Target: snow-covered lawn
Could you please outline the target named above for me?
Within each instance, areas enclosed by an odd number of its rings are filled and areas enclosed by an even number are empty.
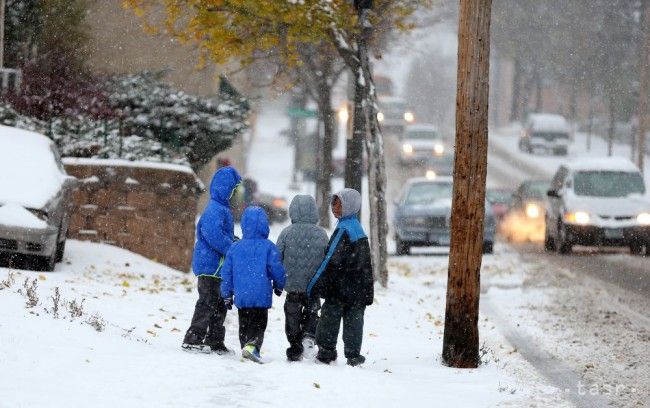
[[[0,281],[6,282],[12,275],[14,283],[0,292],[0,406],[12,407],[143,406],[362,406],[393,407],[398,405],[484,407],[503,403],[516,405],[537,392],[555,394],[554,390],[513,376],[514,368],[525,369],[525,363],[500,336],[491,321],[481,317],[480,326],[486,364],[475,370],[458,370],[444,367],[440,360],[443,325],[447,257],[433,254],[390,260],[391,284],[388,290],[377,289],[375,304],[367,309],[363,353],[369,358],[365,366],[354,368],[345,365],[343,357],[333,366],[317,365],[312,360],[289,364],[283,355],[287,345],[284,335],[283,300],[277,298],[271,311],[263,353],[266,365],[242,361],[238,353],[227,356],[187,354],[179,349],[183,334],[189,323],[196,298],[194,278],[118,248],[97,244],[69,241],[65,262],[58,265],[55,272],[46,274],[0,268]],[[486,259],[486,279],[505,279],[501,285],[511,281],[499,271],[506,255],[497,255]],[[237,321],[235,312],[228,314],[226,345],[237,349]],[[37,304],[30,308],[23,283],[27,280],[29,286],[35,279]],[[53,298],[57,287],[61,295],[58,319],[53,314]],[[69,303],[83,304],[83,315],[72,318]],[[89,322],[99,323],[104,329],[98,332]],[[516,259],[505,259],[505,265],[516,265]]]

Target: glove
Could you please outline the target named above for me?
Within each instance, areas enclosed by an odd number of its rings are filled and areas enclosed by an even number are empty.
[[[231,297],[224,298],[224,304],[227,310],[231,310],[233,305],[233,296],[229,296]]]
[[[281,290],[283,289],[275,288],[274,287],[274,292],[277,297],[281,296],[283,291]]]

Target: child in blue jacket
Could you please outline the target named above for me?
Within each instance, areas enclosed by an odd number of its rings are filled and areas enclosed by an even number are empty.
[[[232,245],[226,256],[221,272],[221,292],[228,309],[232,307],[234,294],[234,303],[238,310],[239,324],[239,337],[243,357],[261,363],[260,352],[263,341],[268,319],[268,310],[272,305],[272,293],[280,296],[285,284],[285,271],[280,259],[279,253],[275,245],[268,239],[269,232],[268,217],[262,208],[251,206],[244,211],[241,223],[243,238]]]
[[[220,269],[234,239],[234,226],[229,200],[241,179],[237,171],[232,167],[227,166],[219,169],[213,177],[210,187],[211,198],[206,208],[200,218],[196,230],[196,240],[192,262],[192,270],[197,277],[199,298],[196,304],[191,324],[185,335],[182,348],[188,351],[215,352],[221,354],[229,352],[224,343],[225,330],[224,325],[227,311],[223,300],[220,295]]]

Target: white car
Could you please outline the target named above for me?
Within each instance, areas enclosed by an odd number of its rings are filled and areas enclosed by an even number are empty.
[[[30,262],[26,265],[36,269],[52,271],[56,263],[62,260],[65,248],[66,236],[72,209],[72,194],[78,183],[77,179],[66,174],[56,148],[51,140],[41,134],[0,125],[0,255],[4,258],[28,257]]]
[[[400,161],[403,165],[415,164],[419,163],[424,164],[428,163],[432,158],[441,157],[445,154],[445,145],[443,140],[440,136],[436,126],[429,124],[419,124],[407,126],[403,134],[400,139],[401,146]]]
[[[519,141],[519,149],[528,153],[534,153],[538,151],[542,151],[558,155],[567,155],[569,146],[571,142],[571,127],[565,118],[561,115],[541,113],[537,113],[529,115]]]
[[[398,135],[402,134],[406,126],[415,121],[415,117],[412,111],[409,110],[405,101],[401,98],[393,96],[382,96],[378,98],[378,104],[379,110],[377,114],[377,119],[382,129],[389,133],[393,133]]]
[[[606,157],[602,158],[577,159],[560,167],[555,174],[547,194],[549,198],[546,214],[545,243],[545,250],[555,250],[564,254],[569,253],[574,245],[597,246],[629,246],[633,253],[640,254],[650,249],[650,197],[639,169],[629,159]]]

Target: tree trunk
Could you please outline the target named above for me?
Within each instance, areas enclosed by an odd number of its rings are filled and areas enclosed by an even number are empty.
[[[323,136],[317,153],[319,157],[319,166],[317,170],[317,195],[316,200],[319,207],[319,211],[320,225],[324,228],[330,228],[330,210],[331,184],[332,155],[333,143],[335,132],[335,123],[334,112],[331,102],[331,89],[324,87],[319,89],[320,99],[318,103],[318,107],[320,114],[320,119],[323,125]]]
[[[542,82],[541,75],[538,69],[536,69],[535,72],[535,80],[536,92],[535,111],[538,112],[542,112],[543,110],[542,86]]]
[[[363,162],[363,144],[367,130],[365,118],[365,114],[363,110],[363,100],[364,92],[363,87],[359,85],[360,72],[357,70],[352,74],[355,82],[354,89],[354,96],[352,114],[352,127],[351,138],[347,140],[346,151],[345,186],[356,190],[362,193]]]
[[[514,71],[512,87],[513,87],[512,94],[510,117],[510,122],[521,121],[521,116],[520,112],[521,106],[521,77],[522,71],[521,64],[517,56],[514,61]]]
[[[589,110],[588,114],[589,116],[588,120],[588,124],[586,144],[586,149],[589,153],[591,150],[591,146],[593,129],[594,109],[594,97],[591,90],[589,96]]]
[[[445,322],[442,357],[446,365],[459,368],[476,368],[479,363],[479,343],[478,320],[480,289],[480,272],[483,248],[483,231],[487,166],[489,69],[491,0],[461,0],[459,9],[458,60],[456,115],[456,148],[454,164],[454,180],[451,223],[452,228],[449,261]]]
[[[609,103],[609,116],[608,139],[608,156],[612,157],[613,153],[614,136],[615,126],[615,112],[614,97],[610,94],[608,99]]]
[[[292,188],[298,188],[297,184],[298,180],[298,169],[301,159],[301,140],[304,140],[304,119],[295,117],[290,119],[290,135],[294,150],[294,161],[292,175]],[[291,94],[291,107],[303,110],[305,109],[307,101],[306,93],[304,91],[300,90]]]
[[[638,158],[637,163],[641,171],[644,172],[646,149],[646,134],[650,125],[650,113],[648,108],[650,96],[650,4],[650,0],[643,0],[643,7],[644,11],[642,20],[643,34],[640,67],[640,82],[639,105],[639,110],[638,115],[639,119],[638,142]]]
[[[360,36],[358,45],[360,65],[363,81],[357,81],[357,86],[362,86],[363,94],[363,104],[368,132],[366,143],[368,155],[368,193],[370,204],[370,240],[373,268],[375,275],[375,280],[379,280],[382,287],[386,287],[388,282],[386,238],[388,229],[386,207],[386,176],[383,137],[377,118],[377,99],[367,49],[366,36]]]

